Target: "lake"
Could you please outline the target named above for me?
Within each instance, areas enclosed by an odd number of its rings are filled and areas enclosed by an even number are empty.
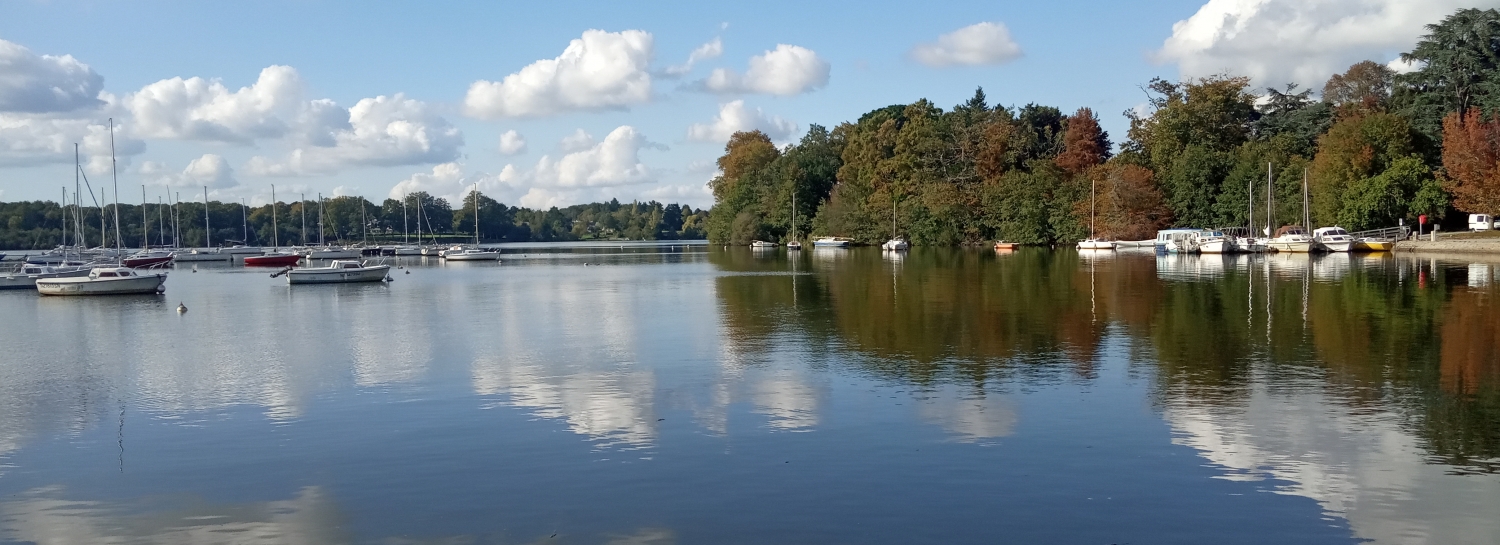
[[[1500,282],[1500,263],[1379,255],[1202,257],[1028,249],[1007,254],[968,249],[762,251],[678,244],[556,245],[507,248],[503,263],[442,263],[432,258],[402,258],[389,284],[289,286],[267,270],[217,264],[177,265],[162,296],[44,298],[29,292],[0,292],[0,542],[11,543],[1269,543],[1500,543]]]

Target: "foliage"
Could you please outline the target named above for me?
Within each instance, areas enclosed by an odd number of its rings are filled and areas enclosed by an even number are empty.
[[[1443,165],[1446,172],[1446,189],[1453,195],[1453,204],[1457,209],[1468,212],[1491,214],[1500,213],[1500,115],[1493,115],[1486,119],[1477,108],[1472,108],[1463,113],[1453,112],[1443,120],[1443,136],[1445,144],[1442,155]]]
[[[1414,128],[1435,142],[1441,137],[1442,121],[1449,112],[1467,112],[1471,107],[1493,111],[1500,106],[1500,80],[1496,73],[1500,68],[1500,10],[1460,9],[1436,24],[1427,25],[1428,34],[1422,37],[1411,51],[1401,54],[1401,60],[1418,68],[1413,71],[1395,77],[1397,109],[1411,120]]]
[[[1375,196],[1379,192],[1370,180],[1391,168],[1396,160],[1406,157],[1415,151],[1412,130],[1405,117],[1389,113],[1356,113],[1338,121],[1319,141],[1319,150],[1312,164],[1309,182],[1312,216],[1315,223],[1320,225],[1337,224],[1356,230],[1391,225],[1397,217],[1406,217],[1405,207],[1398,213],[1372,215]],[[1409,202],[1419,185],[1399,188],[1402,200]],[[1408,163],[1406,172],[1392,174],[1394,180],[1412,172]],[[1355,203],[1356,195],[1365,202]],[[1377,223],[1389,219],[1390,223]]]

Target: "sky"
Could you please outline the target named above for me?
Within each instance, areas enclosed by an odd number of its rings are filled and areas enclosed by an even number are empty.
[[[1116,143],[1126,138],[1126,110],[1146,111],[1144,85],[1155,76],[1173,80],[1225,73],[1249,76],[1257,88],[1295,83],[1318,90],[1328,77],[1366,59],[1409,70],[1397,60],[1433,24],[1460,7],[1494,7],[1500,0],[1229,0],[989,2],[552,2],[347,2],[318,0],[238,2],[0,0],[0,201],[57,200],[74,187],[74,143],[94,196],[84,189],[85,206],[117,187],[125,203],[203,199],[263,203],[308,197],[357,194],[376,202],[421,190],[456,201],[473,188],[506,204],[542,208],[616,199],[713,205],[707,184],[730,133],[759,128],[781,145],[795,142],[812,125],[835,126],[876,108],[926,99],[948,109],[983,87],[992,104],[1092,108]]]

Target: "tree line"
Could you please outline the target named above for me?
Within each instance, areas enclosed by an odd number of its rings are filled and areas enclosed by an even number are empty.
[[[1125,111],[1130,125],[1124,141],[1115,146],[1090,107],[1067,114],[1051,105],[992,106],[981,87],[972,98],[945,111],[927,100],[880,108],[830,129],[814,124],[801,141],[779,148],[759,130],[733,134],[717,163],[722,173],[710,182],[716,203],[706,225],[709,240],[732,244],[815,235],[847,236],[868,245],[899,235],[921,245],[979,244],[998,239],[1031,244],[1071,243],[1091,235],[1130,240],[1151,238],[1157,230],[1173,226],[1274,228],[1303,222],[1304,184],[1312,227],[1335,225],[1360,230],[1415,223],[1420,216],[1461,228],[1465,213],[1500,214],[1500,11],[1463,8],[1433,26],[1401,60],[1414,69],[1403,74],[1373,61],[1362,61],[1325,81],[1318,96],[1294,82],[1279,88],[1252,89],[1249,78],[1226,74],[1174,82],[1157,78],[1142,87],[1150,99],[1144,111]]]
[[[252,207],[216,201],[205,203],[181,202],[174,205],[119,205],[119,235],[126,247],[159,246],[218,246],[234,244],[263,245],[333,244],[414,242],[439,240],[445,242],[471,240],[475,233],[474,192],[468,193],[457,210],[445,199],[419,191],[402,199],[387,199],[378,205],[361,197],[344,196],[318,201],[277,202],[274,208],[271,204]],[[607,239],[654,240],[704,238],[708,211],[680,204],[663,204],[655,201],[622,203],[617,200],[541,210],[505,205],[480,193],[478,199],[478,233],[483,242],[561,241]],[[82,218],[82,245],[116,245],[115,206],[65,207],[50,201],[0,202],[0,249],[43,249],[61,245],[65,222],[69,244],[79,244],[78,220]]]

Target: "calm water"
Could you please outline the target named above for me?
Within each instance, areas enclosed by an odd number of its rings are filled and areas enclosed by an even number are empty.
[[[1072,251],[917,250],[898,260],[868,249],[764,253],[693,246],[623,248],[528,248],[498,264],[408,261],[389,284],[289,287],[263,270],[204,264],[171,273],[166,296],[70,299],[0,291],[0,542],[75,543],[1358,543],[1500,543],[1500,332],[1495,265],[1399,257],[1159,258],[1146,254],[1083,257]]]

